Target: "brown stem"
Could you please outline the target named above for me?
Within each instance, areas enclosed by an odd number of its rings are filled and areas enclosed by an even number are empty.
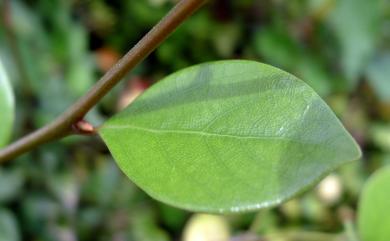
[[[103,97],[131,70],[146,57],[162,42],[189,16],[204,4],[208,0],[182,0],[124,56],[82,97],[66,111],[60,116],[52,122],[45,126],[11,144],[0,151],[0,162],[12,159],[32,149],[37,146],[53,140],[61,138],[73,133],[72,126],[83,118],[88,111],[99,102],[99,100]]]

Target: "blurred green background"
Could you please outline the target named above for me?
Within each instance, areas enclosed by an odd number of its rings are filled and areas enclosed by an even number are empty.
[[[364,158],[345,166],[324,180],[319,186],[279,207],[254,213],[216,217],[195,214],[168,206],[153,200],[128,180],[118,168],[102,142],[96,137],[72,137],[46,145],[0,167],[0,241],[33,240],[57,240],[61,241],[106,240],[164,241],[169,240],[202,241],[236,241],[349,240],[341,235],[354,219],[358,198],[364,182],[373,171],[390,162],[390,0],[213,0],[187,21],[162,45],[142,63],[95,108],[88,114],[87,119],[97,126],[131,102],[143,90],[165,76],[184,67],[207,61],[236,58],[251,59],[274,65],[294,74],[308,83],[325,99],[363,148]],[[1,0],[0,58],[4,62],[16,94],[17,116],[14,131],[14,139],[28,133],[52,120],[92,86],[100,76],[142,37],[175,4],[175,0],[130,0],[124,1],[90,0]]]

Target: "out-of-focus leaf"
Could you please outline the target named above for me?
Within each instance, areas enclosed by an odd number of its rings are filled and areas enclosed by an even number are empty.
[[[17,221],[13,213],[5,209],[0,208],[0,241],[19,241],[20,239],[19,229]]]
[[[24,173],[19,169],[11,169],[9,168],[5,170],[1,168],[0,169],[0,203],[9,201],[15,198],[20,192],[24,182]]]
[[[278,226],[279,221],[279,217],[273,210],[269,209],[263,209],[265,210],[261,210],[257,213],[255,218],[253,222],[250,227],[250,232],[257,234],[265,235],[269,233],[276,233],[278,229],[280,229],[279,224]]]
[[[378,124],[371,126],[371,131],[370,129],[372,139],[375,145],[379,147],[383,150],[389,152],[390,152],[390,126],[388,125]]]
[[[217,30],[214,34],[213,38],[215,47],[219,54],[221,56],[225,58],[234,55],[234,51],[237,46],[237,44],[241,34],[240,31],[240,26],[236,24],[226,24],[224,25],[220,25],[217,29]]]
[[[65,225],[57,225],[53,226],[50,226],[50,227],[48,236],[49,237],[43,240],[49,240],[68,241],[74,241],[79,240],[77,236],[77,235],[72,227]]]
[[[164,4],[165,4],[171,0],[148,0],[149,3],[153,6],[154,6],[158,7],[163,5]]]
[[[87,199],[96,203],[100,205],[107,205],[112,200],[113,196],[118,186],[120,179],[119,170],[113,161],[110,161],[106,159],[101,159],[97,164],[84,188],[84,193]]]
[[[161,19],[164,14],[164,9],[153,6],[145,1],[127,1],[129,2],[125,2],[127,12],[128,12],[134,15],[133,18],[139,20],[139,24],[149,27],[154,25],[155,23]]]
[[[328,73],[323,64],[316,59],[312,57],[306,56],[302,56],[301,59],[296,67],[297,75],[307,83],[321,96],[328,96],[331,92],[331,83],[332,81],[331,77]]]
[[[11,135],[14,118],[14,98],[13,94],[9,80],[2,63],[0,59],[0,109],[1,113],[0,122],[0,147],[4,145],[7,142]]]
[[[50,79],[45,79],[45,88],[41,88],[39,95],[40,99],[40,107],[37,111],[36,121],[38,125],[43,125],[56,117],[65,110],[69,106],[71,105],[73,99],[72,99],[71,95],[67,89],[63,79],[57,78]],[[57,97],[61,96],[61,98]]]
[[[103,215],[105,214],[104,210],[101,208],[92,207],[88,207],[82,209],[78,211],[77,223],[77,227],[80,241],[81,240],[90,240],[94,235],[94,230],[97,230],[103,221],[105,220]]]
[[[172,205],[191,210],[214,212],[234,212],[254,210],[277,205],[311,186],[326,174],[342,164],[359,158],[361,154],[359,148],[327,105],[309,86],[293,76],[276,68],[255,62],[238,60],[214,62],[191,67],[173,74],[149,89],[122,112],[112,118],[101,127],[100,133],[119,165],[128,177],[153,197]]]
[[[321,222],[325,217],[326,219],[326,213],[327,209],[326,208],[323,204],[317,197],[314,193],[308,193],[308,194],[304,196],[300,202],[302,212],[301,214],[306,220],[310,220],[310,223],[321,223]]]
[[[96,29],[98,31],[102,33],[106,33],[112,31],[115,21],[117,21],[117,16],[110,6],[100,1],[91,1],[90,3],[89,1],[90,7],[90,12],[89,16],[92,27]]]
[[[283,204],[279,207],[281,211],[288,220],[290,220],[290,222],[293,222],[299,219],[300,216],[302,211],[300,205],[300,200],[296,199],[293,199]]]
[[[390,53],[388,53],[380,56],[374,59],[369,66],[367,70],[367,76],[370,83],[381,100],[386,102],[390,102]]]
[[[339,171],[342,183],[345,188],[345,192],[347,196],[354,198],[357,198],[364,183],[364,164],[366,163],[360,162],[355,162],[348,165],[343,166]]]
[[[69,213],[75,213],[79,199],[79,184],[77,181],[77,177],[67,173],[53,175],[49,181],[49,186],[51,190],[56,197],[61,203],[64,207]]]
[[[67,73],[68,87],[73,96],[77,97],[84,94],[91,86],[93,82],[94,78],[94,68],[92,60],[88,52],[88,43],[87,30],[78,24],[72,23],[70,29],[66,32],[68,37],[68,41],[67,43],[69,51],[69,55],[68,59],[69,69]]]
[[[145,241],[168,241],[169,239],[167,233],[158,226],[156,222],[156,218],[151,210],[144,207],[140,207],[137,211],[133,212],[133,215],[131,215],[131,221],[132,229],[131,236],[134,238],[130,240]]]
[[[340,44],[341,50],[341,60],[344,71],[345,74],[350,81],[352,86],[356,85],[359,76],[364,71],[365,67],[374,51],[379,31],[380,9],[380,0],[339,0],[335,2],[335,8],[329,16],[329,22],[334,30]]]
[[[359,202],[358,215],[358,225],[359,231],[362,241],[386,241],[390,240],[390,217],[387,211],[389,206],[390,194],[390,167],[387,166],[375,173],[368,181],[365,185]]]
[[[36,193],[23,198],[21,210],[23,219],[23,229],[28,231],[42,235],[48,231],[47,226],[48,224],[57,222],[61,212],[61,208],[59,204],[55,202],[51,199],[46,196],[46,194],[40,193]]]
[[[36,37],[40,38],[44,34],[44,30],[40,24],[39,16],[29,8],[27,6],[23,1],[12,1],[11,6],[12,14],[11,12],[12,20],[12,26],[14,31],[25,40],[27,39],[30,40]],[[48,42],[40,43],[41,44],[45,44]]]
[[[297,59],[299,56],[299,48],[296,41],[290,36],[286,33],[287,29],[280,29],[277,27],[270,27],[259,30],[255,36],[254,47],[258,54],[264,58],[264,60],[271,64],[281,68],[286,68],[291,69],[296,63]]]
[[[173,230],[181,230],[183,226],[184,222],[187,218],[188,214],[185,211],[169,206],[162,203],[159,203],[159,208],[162,221],[163,220],[165,225],[166,225]]]

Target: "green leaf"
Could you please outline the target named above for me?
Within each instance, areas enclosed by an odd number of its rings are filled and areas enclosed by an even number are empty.
[[[20,240],[19,229],[15,216],[9,211],[5,209],[0,209],[0,241],[16,241]]]
[[[11,134],[14,117],[14,98],[10,84],[4,68],[0,59],[0,108],[1,112],[0,123],[0,147],[4,145],[8,140]]]
[[[277,205],[312,185],[327,173],[344,163],[360,157],[360,150],[330,109],[312,89],[300,80],[285,72],[270,66],[250,61],[233,60],[208,63],[188,68],[169,76],[148,90],[123,112],[116,115],[102,126],[100,133],[121,168],[132,180],[154,198],[175,206],[191,210],[210,212],[233,212],[253,210]]]
[[[386,241],[390,240],[390,217],[387,211],[389,207],[390,193],[390,166],[387,166],[376,172],[365,185],[360,199],[358,211],[358,227],[362,241]]]

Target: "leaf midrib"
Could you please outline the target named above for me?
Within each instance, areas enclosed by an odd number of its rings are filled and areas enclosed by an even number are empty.
[[[256,136],[225,134],[209,132],[201,131],[182,130],[166,129],[156,129],[143,127],[132,125],[106,125],[101,129],[131,129],[143,131],[158,134],[169,134],[194,135],[207,136],[222,137],[240,139],[249,139],[268,140],[266,139],[273,140],[278,140],[296,142],[306,144],[312,144],[314,143],[306,142],[301,140],[293,139],[288,137],[280,136]]]

